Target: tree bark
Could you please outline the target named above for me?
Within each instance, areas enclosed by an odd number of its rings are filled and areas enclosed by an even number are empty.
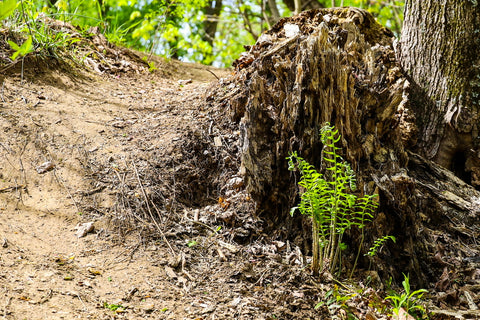
[[[407,110],[395,120],[392,119],[402,102],[405,79],[401,77],[395,60],[390,32],[375,22],[373,16],[365,11],[350,9],[322,9],[307,11],[290,19],[283,19],[260,39],[251,51],[236,62],[241,91],[232,99],[232,119],[240,119],[244,144],[242,152],[242,167],[245,174],[249,191],[259,204],[258,210],[269,215],[275,220],[285,218],[277,212],[287,212],[293,204],[296,186],[285,177],[288,172],[286,158],[291,151],[297,151],[312,164],[319,166],[322,146],[318,132],[325,122],[333,123],[340,131],[345,152],[344,156],[356,170],[361,163],[385,162],[387,149],[381,147],[384,141],[393,140],[392,149],[396,150],[392,156],[402,163],[406,159],[400,139],[402,134],[398,130],[399,123],[406,119]],[[293,24],[299,26],[299,33],[286,36],[286,27]],[[403,128],[408,125],[402,122]]]
[[[419,130],[419,138],[418,151],[428,158],[453,171],[465,181],[479,187],[480,183],[480,128],[479,124],[480,118],[480,7],[476,1],[442,0],[444,1],[428,0],[423,1],[407,0],[405,8],[405,19],[401,37],[399,59],[412,84],[412,92],[411,96]]]

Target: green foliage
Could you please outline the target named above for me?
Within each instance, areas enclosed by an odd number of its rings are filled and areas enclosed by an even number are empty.
[[[0,20],[3,20],[10,16],[14,11],[16,7],[17,3],[16,0],[5,0],[1,2],[0,3]]]
[[[343,309],[347,314],[349,319],[354,319],[355,317],[348,306],[347,302],[357,296],[357,293],[353,292],[346,292],[339,289],[338,285],[334,285],[334,287],[328,291],[325,295],[324,299],[317,304],[316,303],[315,309],[319,309],[323,306],[326,306],[330,315],[333,316],[338,314],[339,309]]]
[[[121,309],[125,309],[124,308],[122,305],[118,304],[110,304],[106,302],[104,302],[103,307],[112,311],[116,311],[121,308]]]
[[[8,0],[0,3],[0,16],[4,19],[3,23],[8,26],[10,30],[15,36],[15,40],[8,41],[9,45],[14,51],[10,58],[14,62],[20,57],[24,57],[33,52],[41,55],[58,57],[58,51],[64,51],[72,44],[80,40],[75,38],[70,34],[61,30],[60,28],[52,28],[51,24],[54,20],[48,20],[44,11],[40,10],[35,1],[23,0],[19,1],[17,6],[15,1]],[[22,42],[21,46],[18,42]]]
[[[191,248],[197,245],[199,243],[195,240],[190,240],[187,242],[187,246]]]
[[[294,151],[288,158],[290,171],[299,170],[301,178],[298,184],[301,188],[301,201],[297,207],[292,208],[291,212],[292,216],[296,210],[312,218],[313,254],[312,269],[315,275],[323,270],[324,260],[328,260],[328,270],[333,273],[336,269],[340,274],[342,265],[341,260],[341,252],[346,246],[342,241],[345,231],[355,227],[363,229],[365,223],[371,220],[378,204],[374,200],[375,196],[358,197],[353,193],[356,189],[356,182],[355,175],[349,164],[339,155],[340,148],[335,145],[341,138],[336,129],[327,122],[321,129],[320,136],[324,146],[322,155],[324,174],[320,173]]]
[[[385,237],[379,238],[375,240],[373,245],[370,248],[367,254],[364,254],[371,257],[375,256],[379,249],[384,245],[386,241],[390,239],[391,240],[395,243],[396,243],[396,239],[395,237],[390,235],[386,235]]]
[[[253,0],[223,1],[220,13],[212,15],[210,9],[216,2],[204,0],[151,0],[147,1],[131,0],[70,0],[58,0],[53,7],[47,6],[48,2],[43,0],[25,0],[19,1],[5,0],[0,3],[0,19],[4,20],[9,17],[14,16],[11,20],[16,29],[30,28],[34,48],[51,54],[70,45],[72,40],[69,36],[59,31],[45,30],[44,17],[62,20],[76,26],[85,31],[92,27],[99,27],[109,41],[140,50],[188,61],[193,61],[222,66],[229,66],[244,50],[244,45],[252,45],[257,38],[275,22],[272,16],[272,2]],[[403,19],[403,10],[404,0],[337,0],[334,5],[355,6],[369,10],[380,22],[390,28],[398,37]],[[292,14],[284,1],[277,0],[276,4],[278,11],[283,18]],[[207,23],[216,23],[213,37],[207,33]],[[317,0],[326,7],[333,5],[331,0]],[[22,13],[13,14],[17,7],[21,7]]]
[[[20,47],[16,43],[12,41],[8,41],[8,42],[11,47],[15,51],[10,58],[12,60],[17,60],[15,59],[19,56],[24,57],[33,51],[32,38],[33,37],[29,37]]]
[[[390,295],[384,299],[389,300],[393,303],[393,309],[394,313],[398,315],[402,308],[408,313],[418,319],[422,319],[422,318],[427,312],[421,301],[423,294],[429,292],[425,289],[422,289],[411,291],[411,289],[408,276],[404,274],[404,280],[402,283],[404,289],[403,293],[398,293],[392,290],[391,289]]]

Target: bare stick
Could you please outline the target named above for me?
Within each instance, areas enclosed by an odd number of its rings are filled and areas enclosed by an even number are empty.
[[[220,80],[218,76],[210,70],[208,69],[204,69],[209,72],[218,80]]]
[[[4,93],[5,81],[3,81],[2,85],[1,94],[1,98],[4,103],[6,102],[4,98]]]

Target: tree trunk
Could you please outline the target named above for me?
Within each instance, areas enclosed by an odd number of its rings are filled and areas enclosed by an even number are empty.
[[[233,119],[241,119],[241,131],[243,136],[242,167],[245,174],[249,193],[259,202],[258,211],[270,216],[274,221],[285,219],[279,212],[288,212],[296,197],[296,187],[288,177],[287,163],[285,159],[291,151],[297,151],[312,164],[319,166],[321,146],[319,132],[324,123],[329,122],[340,130],[346,159],[358,170],[360,163],[375,165],[385,162],[388,154],[383,144],[392,141],[393,156],[400,164],[406,161],[398,125],[402,122],[402,128],[408,127],[406,120],[408,111],[393,120],[394,115],[402,102],[405,79],[401,77],[396,65],[390,32],[375,22],[373,16],[365,11],[353,9],[322,9],[307,11],[290,19],[283,19],[260,39],[251,51],[236,62],[241,91],[232,98],[231,106]],[[299,26],[298,32],[287,31],[293,24]],[[408,133],[402,137],[409,140]]]
[[[268,7],[271,13],[271,16],[274,23],[276,23],[280,18],[280,14],[277,5],[276,0],[268,0]]]
[[[301,11],[306,10],[322,8],[324,8],[324,5],[317,0],[307,0],[301,1],[301,0],[298,2],[302,5],[300,7]],[[296,8],[296,0],[284,0],[284,2],[287,7],[291,12],[295,12]]]
[[[480,186],[480,124],[480,11],[480,7],[476,1],[442,0],[444,1],[430,0],[421,1],[407,0],[405,8],[405,20],[401,37],[399,59],[412,84],[412,103],[415,113],[419,130],[418,152],[455,172],[457,176],[479,188]]]
[[[222,0],[217,0],[215,1],[209,1],[204,9],[205,14],[207,18],[204,24],[204,28],[205,32],[203,38],[203,40],[209,43],[213,48],[213,43],[219,20],[220,13],[222,8]]]

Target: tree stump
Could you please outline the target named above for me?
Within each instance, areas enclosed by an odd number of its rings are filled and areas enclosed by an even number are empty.
[[[384,277],[388,274],[400,278],[402,273],[409,273],[419,285],[438,288],[445,292],[452,289],[454,282],[449,275],[458,274],[480,255],[480,250],[475,241],[479,234],[480,193],[445,169],[409,151],[416,143],[418,129],[409,104],[409,82],[402,74],[395,58],[392,33],[377,23],[369,12],[353,8],[332,8],[307,11],[293,17],[282,19],[234,63],[236,71],[228,90],[218,91],[216,99],[226,105],[231,119],[239,124],[241,135],[241,171],[244,175],[247,189],[257,204],[257,213],[272,226],[286,225],[290,208],[298,201],[297,177],[288,171],[286,157],[295,150],[311,164],[320,167],[322,144],[318,133],[326,121],[336,126],[341,135],[342,157],[351,164],[357,175],[359,193],[380,195],[380,209],[374,221],[369,225],[364,253],[377,237],[393,235],[398,238],[397,244],[387,246],[379,255],[375,264]],[[352,232],[350,236],[353,252],[356,235]],[[476,280],[465,276],[466,282]]]

